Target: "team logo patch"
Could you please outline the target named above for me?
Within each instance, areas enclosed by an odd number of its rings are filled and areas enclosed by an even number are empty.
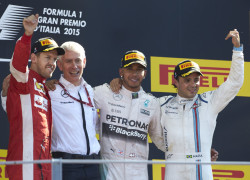
[[[188,62],[184,63],[180,65],[179,66],[180,70],[181,70],[193,67],[197,67],[197,65],[191,62]]]
[[[115,150],[111,148],[110,149],[114,154],[115,152]]]
[[[125,61],[133,59],[139,59],[144,61],[144,56],[137,53],[131,53],[127,55],[125,55]]]
[[[68,101],[64,102],[59,102],[62,104],[70,104],[75,102],[73,101]]]
[[[201,103],[196,104],[195,102],[192,107],[193,108],[197,108],[201,106]]]
[[[180,104],[183,104],[193,101],[192,99],[182,99],[181,101],[180,99]]]
[[[132,93],[132,99],[137,99],[138,97],[138,93],[136,92],[137,93]]]
[[[191,155],[186,155],[186,158],[202,158],[204,156],[201,154],[195,154]]]
[[[42,109],[46,111],[48,110],[48,100],[41,96],[37,95],[35,95],[34,98],[34,106]]]
[[[124,97],[120,94],[115,94],[114,92],[113,96],[114,100],[119,101]]]
[[[166,159],[168,159],[172,158],[173,154],[168,154],[166,157]]]
[[[42,83],[38,83],[35,78],[33,78],[34,82],[34,88],[35,90],[44,94],[45,94],[45,92],[44,85]]]
[[[63,90],[61,92],[61,96],[65,98],[69,97],[67,93]]]
[[[140,111],[141,113],[146,115],[149,116],[150,116],[150,111],[144,109],[140,109]]]
[[[166,151],[168,151],[168,141],[167,136],[168,138],[167,133],[168,135],[168,129],[167,131],[166,127],[163,128],[164,140]]]
[[[165,114],[178,114],[178,110],[177,112],[173,111],[165,110],[165,112],[164,110]]]
[[[136,157],[136,154],[135,153],[131,153],[130,152],[129,157]]]
[[[46,40],[41,41],[41,45],[44,46],[54,44],[52,43],[54,42],[49,39],[44,39]]]
[[[148,107],[148,105],[150,101],[148,100],[147,99],[144,103],[144,106],[147,107]]]
[[[122,155],[124,155],[124,151],[123,150],[119,150],[117,151],[118,155],[124,156]]]

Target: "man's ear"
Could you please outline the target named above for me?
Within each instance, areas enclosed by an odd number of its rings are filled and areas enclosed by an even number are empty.
[[[58,59],[57,61],[57,65],[61,72],[63,70],[62,65],[62,59]]]
[[[83,68],[87,67],[86,66],[86,56],[83,61]]]
[[[124,73],[123,71],[125,70],[122,68],[120,68],[119,71],[120,77],[123,77]]]
[[[37,57],[33,52],[31,55],[31,62],[35,64],[37,61]]]
[[[144,70],[144,78],[142,79],[145,79],[147,74],[147,70]]]
[[[173,79],[173,83],[172,83],[177,89],[178,85],[178,80],[174,78]]]

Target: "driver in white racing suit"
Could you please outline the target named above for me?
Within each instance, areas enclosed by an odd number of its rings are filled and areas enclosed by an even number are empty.
[[[182,62],[177,65],[174,72],[174,77],[175,79],[173,84],[177,89],[178,93],[176,97],[168,96],[160,98],[162,115],[161,120],[164,136],[165,143],[167,151],[165,155],[167,161],[188,162],[211,162],[210,151],[213,135],[215,129],[217,116],[237,94],[243,84],[244,74],[244,64],[243,49],[240,45],[239,34],[237,30],[234,30],[229,33],[226,39],[232,37],[232,41],[234,46],[231,67],[229,75],[227,79],[218,89],[198,95],[199,86],[201,73],[198,64],[188,60]],[[213,178],[211,165],[191,164],[172,164],[166,166],[165,173],[165,180],[212,180]]]
[[[99,86],[94,89],[94,99],[96,108],[100,109],[100,122],[101,126],[100,135],[101,153],[102,159],[109,160],[148,160],[149,146],[147,136],[148,132],[152,140],[157,146],[159,148],[164,151],[164,147],[162,133],[162,129],[160,123],[160,108],[159,101],[153,96],[144,92],[141,86],[141,82],[145,78],[147,65],[145,60],[145,56],[139,51],[128,51],[122,59],[122,66],[120,70],[120,74],[122,78],[123,84],[121,91],[117,94],[113,93],[108,84],[106,84]],[[109,163],[103,164],[102,171],[102,178],[108,180],[147,180],[148,178],[147,164],[129,163]]]

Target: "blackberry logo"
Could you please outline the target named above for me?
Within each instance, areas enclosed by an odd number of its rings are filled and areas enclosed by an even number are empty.
[[[0,20],[0,40],[15,40],[17,35],[22,27],[22,23],[23,19],[24,18],[30,15],[33,8],[31,7],[27,7],[23,6],[13,5],[9,4],[2,16]]]

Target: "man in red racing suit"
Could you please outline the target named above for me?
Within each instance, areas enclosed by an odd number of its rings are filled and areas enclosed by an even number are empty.
[[[23,24],[25,31],[24,35],[17,41],[13,56],[10,65],[11,76],[10,77],[10,83],[7,96],[6,109],[8,118],[10,125],[10,132],[8,150],[7,161],[28,161],[44,159],[51,159],[50,153],[51,143],[51,126],[52,124],[50,99],[44,85],[45,79],[51,77],[56,67],[57,55],[64,54],[64,50],[58,46],[52,38],[43,38],[34,43],[31,50],[31,37],[37,25],[38,15],[31,15],[23,20]],[[6,167],[8,175],[10,180],[17,180],[21,179],[26,180],[51,179],[51,168],[50,164],[33,164],[16,165],[10,165]],[[27,67],[30,54],[31,51],[31,62],[32,61],[30,69]]]

